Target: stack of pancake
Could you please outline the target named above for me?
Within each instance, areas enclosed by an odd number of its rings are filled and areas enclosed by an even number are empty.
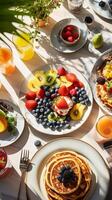
[[[45,174],[45,186],[49,200],[74,200],[78,199],[79,200],[83,200],[90,189],[91,183],[92,178],[91,171],[87,162],[84,157],[72,151],[62,151],[55,153],[48,159],[47,166]]]

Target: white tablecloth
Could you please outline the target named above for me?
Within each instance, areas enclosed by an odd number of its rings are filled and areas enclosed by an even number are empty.
[[[25,77],[29,74],[29,72],[34,70],[38,68],[38,66],[45,65],[48,63],[61,63],[62,65],[66,64],[68,65],[72,65],[86,76],[86,78],[89,78],[92,69],[97,58],[97,55],[89,52],[88,47],[89,42],[79,51],[75,53],[65,55],[60,53],[53,49],[50,45],[49,39],[51,30],[55,23],[65,18],[73,17],[77,17],[82,21],[86,15],[93,14],[94,16],[94,20],[93,29],[101,30],[105,38],[109,35],[110,41],[112,45],[111,38],[112,22],[105,21],[93,12],[89,7],[88,3],[85,1],[84,8],[80,12],[75,15],[69,12],[66,1],[63,6],[52,13],[48,26],[42,29],[42,36],[40,42],[36,46],[35,50],[36,52],[34,57],[31,61],[24,63],[20,61],[14,50],[15,58],[15,63],[17,67],[16,73],[7,78],[0,76],[1,81],[4,85],[0,91],[0,98],[4,98],[8,99],[17,103],[20,86]],[[7,152],[14,169],[13,168],[12,173],[2,180],[0,180],[0,192],[10,195],[16,198],[17,197],[20,179],[19,161],[20,157],[20,152],[22,148],[30,150],[30,159],[38,149],[34,145],[34,141],[38,139],[42,140],[42,145],[51,140],[58,137],[54,136],[50,136],[40,133],[32,128],[26,124],[25,129],[20,139],[12,145],[4,149],[7,151]],[[93,108],[91,113],[88,119],[83,126],[73,133],[67,136],[72,136],[75,138],[83,139],[95,147],[102,155],[106,159],[105,155],[103,151],[98,144],[96,144],[92,138],[94,138],[95,128],[95,124],[98,117],[102,115],[102,111],[99,109],[98,105],[94,102]],[[103,50],[106,50],[108,47],[108,45],[105,45]],[[10,200],[10,197],[7,198]],[[97,53],[100,54],[100,52]],[[3,199],[3,197],[0,198]]]

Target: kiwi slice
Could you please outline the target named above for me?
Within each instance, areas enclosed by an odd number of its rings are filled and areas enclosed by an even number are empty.
[[[53,84],[57,77],[57,72],[54,70],[50,70],[45,73],[46,77],[46,85],[50,85],[49,86]]]
[[[35,74],[35,76],[38,82],[38,86],[41,86],[46,84],[46,76],[44,71],[37,71]]]

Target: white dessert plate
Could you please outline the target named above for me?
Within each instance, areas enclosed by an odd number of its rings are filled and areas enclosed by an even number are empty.
[[[52,141],[41,148],[34,156],[31,161],[32,165],[32,169],[28,172],[26,176],[27,192],[30,200],[34,197],[38,199],[39,200],[40,199],[45,200],[44,180],[43,171],[45,167],[46,163],[47,160],[49,156],[58,151],[65,150],[69,150],[74,151],[80,154],[86,158],[89,163],[90,167],[96,178],[95,184],[91,184],[91,186],[90,191],[86,197],[85,200],[104,200],[106,197],[108,190],[110,179],[109,171],[107,166],[105,162],[101,156],[97,151],[97,150],[85,142],[81,141],[82,140],[77,140],[73,138],[63,138]]]
[[[24,129],[25,123],[25,121],[23,117],[20,113],[19,109],[16,105],[9,101],[4,99],[0,99],[0,101],[4,101],[3,102],[11,107],[12,107],[13,111],[11,112],[10,111],[10,115],[12,113],[12,115],[16,117],[17,122],[16,127],[16,132],[13,134],[11,134],[7,129],[4,133],[0,134],[0,147],[5,147],[10,145],[17,141],[22,134]]]
[[[66,18],[68,19],[64,19],[56,23],[56,24],[53,28],[51,32],[50,39],[51,41],[51,45],[58,51],[64,53],[72,53],[77,51],[81,49],[85,44],[87,40],[88,30],[87,32],[87,27],[85,23],[78,20],[79,19],[71,18]],[[61,30],[65,27],[65,26],[70,25],[70,24],[76,26],[80,29],[80,37],[79,41],[75,44],[70,46],[71,45],[67,45],[61,40],[59,35]]]
[[[86,121],[90,114],[92,109],[93,103],[93,98],[90,86],[89,84],[83,75],[79,72],[73,67],[64,65],[64,68],[68,70],[68,71],[73,73],[77,76],[79,80],[83,82],[88,96],[91,103],[90,107],[89,105],[88,107],[84,114],[84,115],[81,120],[80,120],[76,122],[72,122],[71,125],[71,129],[67,129],[60,131],[56,131],[58,130],[52,131],[52,130],[48,128],[44,128],[41,124],[38,124],[35,117],[26,109],[25,104],[25,97],[24,99],[25,94],[28,90],[27,85],[28,81],[27,81],[32,75],[28,77],[29,78],[22,83],[19,96],[20,98],[19,104],[21,112],[25,118],[28,123],[34,128],[38,131],[44,133],[44,134],[55,135],[60,135],[67,134],[76,130],[83,125],[84,122]],[[38,69],[38,70],[42,70],[46,71],[51,68],[47,65],[39,68]],[[56,63],[53,67],[54,69],[58,69],[56,68],[60,66],[57,64],[56,66]],[[37,71],[36,69],[35,72]]]
[[[112,20],[112,12],[110,12],[109,7],[107,2],[109,1],[107,0],[103,0],[106,2],[106,6],[103,8],[100,7],[99,4],[100,1],[98,0],[89,0],[89,3],[92,9],[100,16],[106,19]]]
[[[112,109],[108,108],[100,99],[97,94],[96,87],[97,73],[97,69],[102,65],[106,58],[110,55],[112,55],[112,49],[109,49],[109,50],[103,53],[98,59],[95,64],[91,73],[90,82],[92,89],[94,98],[96,102],[101,108],[102,110],[108,114],[112,115]]]

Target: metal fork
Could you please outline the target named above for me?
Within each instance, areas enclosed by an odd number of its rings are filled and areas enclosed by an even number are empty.
[[[18,196],[17,200],[22,200],[23,192],[23,188],[24,190],[26,198],[27,196],[26,192],[25,177],[29,163],[29,150],[22,150],[21,153],[20,159],[20,163],[19,167],[21,171],[21,177],[19,189]]]

